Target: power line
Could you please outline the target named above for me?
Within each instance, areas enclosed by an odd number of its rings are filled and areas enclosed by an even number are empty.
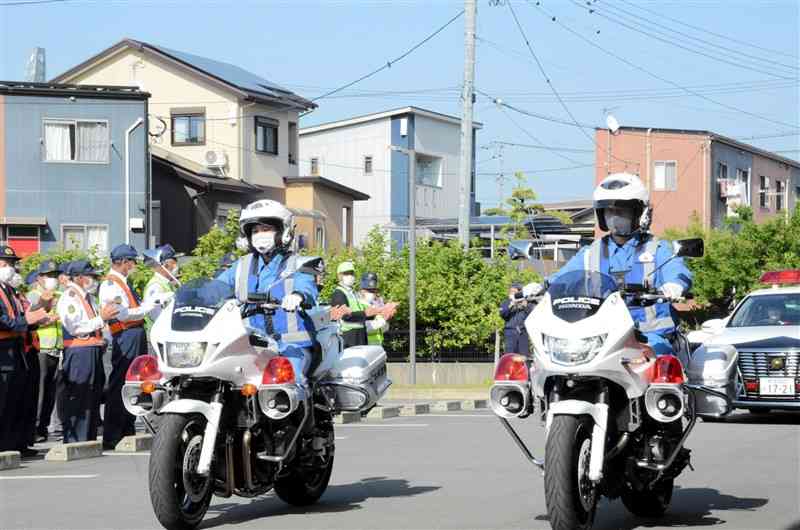
[[[510,116],[504,107],[500,106],[500,109],[505,117],[516,127],[535,142],[538,144],[544,144],[541,140],[531,133]],[[553,151],[553,154],[574,164],[579,164],[580,162],[562,153],[557,151]]]
[[[591,135],[586,132],[570,110],[551,81],[538,57],[534,51],[532,46],[521,24],[513,7],[511,0],[508,0],[508,6],[518,29],[530,53],[534,59],[546,83],[564,110],[581,132],[591,143],[599,148],[599,146]],[[612,154],[610,157],[624,163],[626,167],[630,161],[619,158]]]
[[[687,38],[701,43],[705,45],[717,48],[729,54],[732,53],[739,57],[747,57],[753,60],[771,64],[792,70],[796,70],[800,69],[795,65],[791,65],[751,54],[725,46],[717,44],[670,27],[665,30],[659,29],[665,25],[611,4],[606,3],[606,7],[623,14],[614,13],[624,18],[640,20],[651,26],[655,26],[655,28],[649,30],[665,35],[669,38],[668,31]],[[625,4],[631,4],[622,0]],[[596,8],[594,11],[599,14]]]
[[[312,99],[311,101],[317,101],[324,98],[346,89],[364,80],[369,78],[386,69],[389,69],[394,64],[402,60],[440,33],[464,14],[464,10],[461,11],[421,41],[396,58],[388,61],[382,66],[362,76],[355,80]]]
[[[13,7],[18,6],[33,5],[48,4],[66,2],[75,0],[22,0],[18,1],[15,1],[0,3],[0,7]]]
[[[524,144],[497,140],[492,143],[513,147],[518,147],[536,149],[540,149],[552,151],[561,151],[577,153],[594,153],[595,151],[591,149],[586,149],[563,147],[549,146],[537,144]]]
[[[609,50],[590,40],[568,26],[546,11],[539,5],[533,6],[540,11],[543,15],[552,20],[564,29],[591,46],[596,48],[629,66],[661,81],[681,89],[690,94],[725,108],[736,111],[749,116],[776,124],[794,129],[800,129],[798,126],[777,120],[772,119],[716,100],[666,78],[628,60],[614,52]]]
[[[784,52],[761,46],[737,39],[729,35],[725,35],[717,33],[709,29],[693,25],[675,18],[659,13],[645,7],[623,0],[620,1],[642,10],[676,23],[717,37],[725,40],[734,42],[757,49],[771,53],[782,55],[792,58],[797,59],[797,55]]]
[[[772,76],[778,78],[790,80],[795,79],[781,75],[747,65],[741,62],[736,62],[686,46],[668,39],[655,35],[624,22],[613,18],[595,9],[589,8],[574,0],[570,0],[573,4],[582,9],[586,10],[591,14],[593,13],[616,24],[659,41],[666,43],[689,52],[703,56],[722,63]]]

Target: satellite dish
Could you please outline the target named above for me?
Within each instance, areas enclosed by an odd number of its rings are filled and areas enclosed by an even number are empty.
[[[616,134],[619,130],[620,126],[616,118],[613,115],[609,114],[606,117],[606,123],[608,128],[612,134]]]

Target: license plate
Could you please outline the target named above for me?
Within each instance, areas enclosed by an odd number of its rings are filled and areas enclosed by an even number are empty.
[[[770,395],[795,396],[795,382],[794,378],[760,378],[759,391],[760,395]]]

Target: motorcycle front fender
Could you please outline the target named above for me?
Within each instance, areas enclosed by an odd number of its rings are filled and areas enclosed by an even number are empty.
[[[589,479],[595,482],[599,481],[602,477],[605,453],[605,444],[608,415],[608,405],[603,403],[594,403],[578,400],[565,400],[549,404],[546,423],[546,433],[548,433],[554,416],[561,415],[581,416],[586,415],[591,416],[594,422],[592,435],[591,452],[589,466]]]
[[[210,467],[219,428],[219,424],[223,405],[217,402],[207,403],[202,401],[190,399],[179,399],[169,403],[159,411],[159,414],[191,414],[196,413],[201,414],[206,418],[207,422],[196,472],[201,475],[206,475],[210,472]]]

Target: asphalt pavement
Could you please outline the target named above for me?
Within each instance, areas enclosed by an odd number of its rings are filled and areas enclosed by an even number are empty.
[[[548,529],[541,473],[526,461],[496,419],[487,411],[423,415],[336,427],[337,447],[335,466],[330,486],[318,504],[307,509],[292,508],[270,494],[257,499],[215,498],[201,528],[250,529],[489,529]],[[800,414],[778,413],[759,418],[743,412],[725,423],[698,423],[688,443],[693,452],[694,471],[686,470],[678,480],[671,507],[664,517],[654,521],[629,515],[619,500],[601,503],[594,528],[610,530],[644,528],[787,529],[800,530]],[[106,455],[101,458],[64,463],[39,461],[25,462],[22,469],[0,472],[0,529],[143,529],[160,528],[151,510],[147,486],[148,455]],[[516,422],[533,449],[541,453],[543,446],[542,429],[536,420]]]

